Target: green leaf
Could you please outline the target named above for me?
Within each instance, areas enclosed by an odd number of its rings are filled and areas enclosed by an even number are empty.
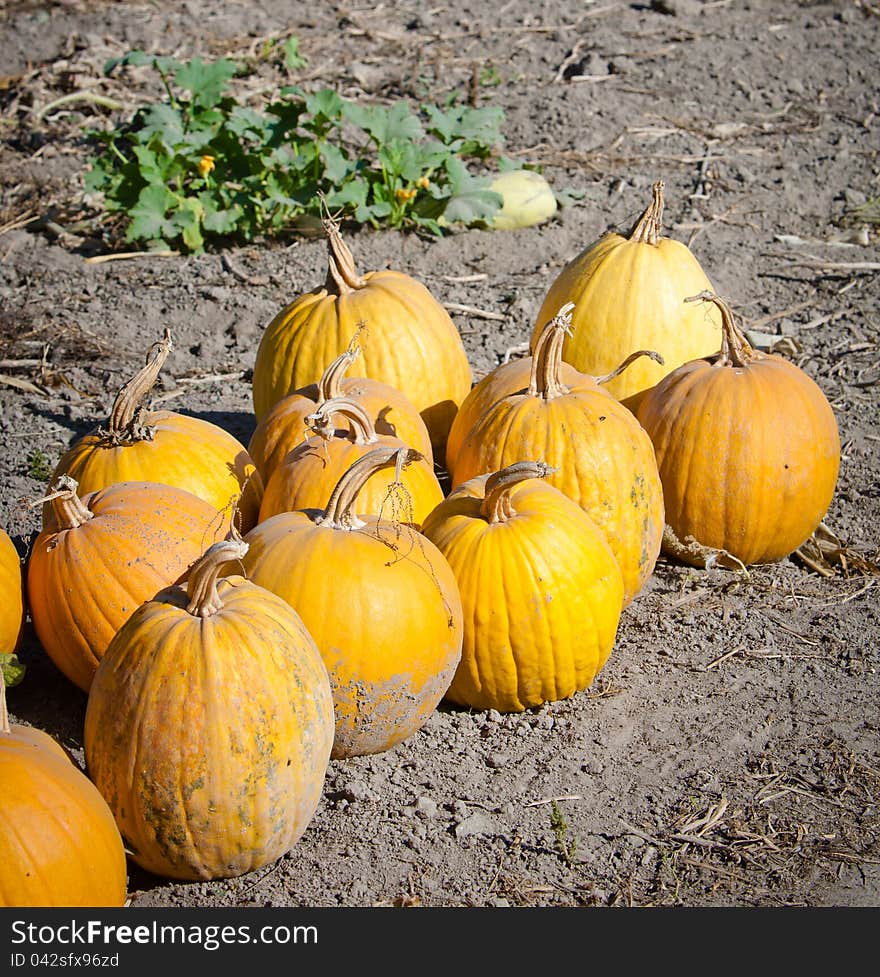
[[[193,197],[179,199],[179,208],[171,219],[171,224],[180,231],[185,247],[191,251],[198,251],[202,250],[204,243],[201,226],[204,215],[204,206],[198,198]]]
[[[142,49],[134,49],[122,57],[109,59],[104,63],[103,70],[104,75],[108,76],[119,66],[129,65],[140,66],[153,62],[153,56],[147,55]]]
[[[461,105],[452,107],[446,112],[433,105],[427,105],[422,107],[429,120],[428,131],[437,137],[447,145],[459,144],[459,150],[462,154],[486,157],[502,139],[500,127],[504,117],[503,108],[492,106],[477,108]]]
[[[368,193],[368,185],[363,179],[352,179],[343,186],[326,194],[327,206],[332,210],[342,207],[357,208],[366,205]]]
[[[292,35],[285,42],[283,46],[284,61],[286,66],[289,70],[296,70],[305,67],[308,63],[307,58],[301,54],[299,49],[300,41],[298,37]]]
[[[193,103],[202,107],[210,107],[216,105],[220,100],[229,80],[238,73],[239,68],[235,62],[225,58],[207,63],[197,57],[175,70],[174,77],[175,83],[192,94]]]
[[[412,144],[397,140],[393,140],[379,147],[378,154],[379,161],[385,171],[391,175],[400,177],[403,182],[410,183],[416,181],[422,174],[423,170],[421,158],[417,148]]]
[[[141,178],[147,183],[160,183],[164,185],[166,181],[166,176],[165,171],[158,161],[156,152],[145,146],[134,146],[133,152],[137,160]]]
[[[248,107],[235,105],[229,114],[225,122],[225,128],[239,137],[258,143],[264,142],[270,131],[271,122],[263,115]]]
[[[341,117],[344,105],[343,100],[331,89],[322,89],[317,92],[306,97],[305,101],[306,111],[318,121],[334,121]]]
[[[22,680],[26,671],[26,666],[20,662],[16,654],[12,653],[0,653],[0,670],[2,670],[3,681],[6,688],[10,688],[20,683]]]
[[[243,215],[243,210],[238,204],[226,209],[217,210],[207,213],[203,221],[205,231],[214,234],[227,235],[234,231],[236,226]]]
[[[451,192],[442,216],[449,222],[458,222],[467,225],[488,221],[502,206],[503,200],[500,194],[488,189],[489,182],[488,178],[477,178],[471,175],[464,163],[456,158],[450,158],[447,162],[446,169]]]
[[[137,140],[142,143],[148,143],[153,136],[157,136],[168,152],[173,154],[174,146],[183,140],[185,132],[183,121],[179,112],[168,104],[162,103],[148,107],[141,116],[142,123],[136,135]]]
[[[404,101],[395,102],[390,109],[375,106],[371,107],[360,106],[352,102],[346,103],[344,113],[346,118],[369,134],[377,146],[381,147],[392,140],[417,141],[424,137],[424,131],[421,122]]]
[[[324,176],[332,185],[341,184],[352,170],[352,164],[342,150],[332,144],[326,143],[320,147],[320,157],[324,164]]]
[[[132,219],[127,229],[126,238],[129,241],[141,240],[146,241],[162,237],[169,233],[174,234],[174,226],[166,217],[167,212],[176,204],[177,199],[164,185],[150,184],[140,192],[137,202],[129,211],[129,215]]]

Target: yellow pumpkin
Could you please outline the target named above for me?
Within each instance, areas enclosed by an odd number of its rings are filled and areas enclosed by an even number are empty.
[[[615,558],[601,531],[583,510],[545,480],[550,470],[544,463],[520,462],[457,486],[426,520],[422,531],[445,556],[455,574],[463,607],[464,635],[461,661],[445,697],[451,702],[478,709],[517,712],[571,696],[590,685],[607,660],[614,645],[622,607],[623,581]]]
[[[260,523],[281,512],[302,509],[319,509],[325,506],[337,481],[353,462],[377,447],[384,446],[395,448],[409,447],[398,437],[377,434],[368,413],[355,401],[346,397],[338,397],[322,402],[306,420],[313,435],[287,453],[271,475],[266,486],[259,516]],[[404,469],[398,482],[394,473],[382,469],[365,485],[359,496],[360,512],[401,519],[418,528],[425,517],[443,498],[443,491],[431,462],[417,451],[418,458]],[[348,427],[336,428],[337,419]]]
[[[123,843],[111,811],[98,790],[55,739],[37,728],[9,723],[5,685],[0,671],[0,865],[0,907],[123,907],[127,896],[127,862]]]
[[[563,268],[545,295],[532,332],[532,349],[547,322],[569,301],[575,305],[571,334],[564,343],[562,357],[581,372],[604,376],[636,350],[649,349],[659,353],[661,361],[643,359],[607,383],[607,390],[635,413],[642,396],[667,373],[688,360],[716,353],[720,347],[721,325],[717,311],[684,305],[683,298],[713,286],[697,259],[685,244],[662,236],[663,184],[660,180],[653,185],[652,200],[628,236],[610,232],[588,246]]]
[[[84,745],[87,770],[110,807],[135,863],[154,874],[175,879],[203,880],[233,877],[266,866],[288,851],[303,834],[320,802],[335,725],[330,687],[324,663],[300,618],[284,600],[236,574],[217,581],[222,564],[243,559],[248,546],[237,538],[213,544],[190,573],[186,587],[170,586],[142,605],[114,637],[96,673],[85,712]]]
[[[476,476],[496,471],[525,458],[538,458],[554,468],[546,480],[582,507],[604,534],[620,566],[624,582],[624,607],[636,597],[653,571],[660,551],[664,525],[663,490],[651,440],[632,413],[605,390],[607,378],[593,378],[561,362],[561,349],[571,322],[571,306],[565,306],[544,328],[533,357],[497,368],[505,374],[498,379],[489,375],[475,387],[461,408],[462,426],[453,425],[459,450],[448,460],[453,488]],[[617,369],[631,368],[632,355]]]
[[[77,483],[67,475],[55,479],[44,512],[44,526],[32,545],[26,572],[28,601],[35,632],[44,650],[67,678],[88,693],[98,664],[115,634],[140,604],[182,577],[210,543],[224,536],[224,518],[211,504],[181,489],[160,483],[125,482],[79,496]]]
[[[24,605],[24,582],[21,560],[14,544],[5,530],[0,527],[0,592],[3,596],[0,602],[0,655],[14,653],[19,646],[23,630],[25,614]]]
[[[361,352],[355,342],[327,367],[318,384],[311,384],[284,397],[271,407],[257,424],[248,445],[248,451],[266,486],[271,475],[290,450],[313,434],[306,418],[328,400],[344,397],[354,401],[366,411],[377,433],[398,437],[402,442],[415,448],[431,462],[433,457],[430,435],[421,416],[409,399],[396,389],[382,382],[363,377],[345,377],[344,373]]]
[[[693,565],[704,565],[709,557],[726,554],[745,565],[775,562],[801,546],[819,526],[833,498],[840,465],[839,432],[833,410],[821,389],[804,371],[781,356],[753,349],[735,322],[729,306],[711,292],[694,297],[711,303],[722,315],[724,341],[717,357],[693,360],[670,373],[643,400],[637,416],[654,443],[666,505],[667,530],[663,546],[668,554]]]
[[[246,449],[233,435],[211,422],[170,410],[148,410],[139,405],[152,387],[172,347],[167,329],[163,338],[151,347],[145,366],[119,390],[106,427],[100,427],[76,440],[56,465],[52,480],[65,473],[76,480],[82,493],[94,491],[116,482],[135,481],[161,482],[181,488],[207,501],[217,509],[227,513],[227,523],[236,518],[236,530],[245,531],[256,523],[263,490],[262,480]]]
[[[472,374],[462,340],[448,312],[421,282],[402,272],[389,269],[358,274],[350,251],[332,220],[322,222],[329,242],[329,266],[326,284],[296,298],[276,314],[265,330],[256,355],[253,373],[253,403],[258,422],[283,397],[313,382],[321,374],[326,363],[344,351],[358,323],[366,323],[362,339],[364,377],[383,382],[401,391],[416,407],[430,432],[434,456],[442,458],[448,429],[459,405],[471,387]]]
[[[336,718],[333,758],[343,758],[386,751],[419,730],[442,699],[460,659],[462,642],[462,608],[452,569],[433,544],[409,525],[366,514],[358,503],[363,484],[385,467],[406,468],[418,454],[411,449],[379,446],[354,462],[338,481],[324,510],[302,510],[278,514],[259,524],[244,538],[250,547],[243,563],[249,579],[281,596],[297,610],[321,651],[331,680]]]

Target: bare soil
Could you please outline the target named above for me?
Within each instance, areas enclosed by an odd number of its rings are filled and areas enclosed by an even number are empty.
[[[839,483],[825,524],[841,543],[824,564],[792,557],[748,573],[689,569],[661,558],[643,593],[625,610],[611,657],[589,691],[517,716],[440,707],[416,735],[384,754],[330,763],[322,803],[293,851],[259,873],[225,881],[181,885],[129,868],[132,906],[880,906],[880,771],[877,572],[880,293],[877,215],[858,207],[880,195],[880,112],[876,80],[880,6],[872,0],[595,2],[415,3],[390,1],[376,7],[246,0],[128,3],[64,2],[0,4],[0,374],[0,520],[25,558],[38,525],[46,474],[71,440],[105,418],[115,393],[166,326],[176,341],[156,394],[166,406],[211,419],[246,443],[254,427],[249,378],[262,329],[281,305],[324,281],[325,245],[299,236],[197,256],[86,262],[114,248],[94,232],[94,201],[83,200],[84,126],[121,121],[141,102],[159,97],[144,72],[103,79],[103,61],[137,47],[174,56],[251,56],[268,37],[296,33],[309,64],[295,80],[367,100],[442,100],[457,89],[506,111],[505,151],[540,166],[555,186],[582,194],[547,224],[512,232],[466,231],[438,240],[366,228],[346,237],[361,270],[395,267],[421,279],[453,312],[477,378],[527,338],[544,293],[564,263],[607,229],[626,229],[647,203],[654,180],[666,183],[665,233],[690,245],[721,296],[818,382],[835,409],[843,442]],[[8,695],[12,717],[55,735],[81,763],[85,696],[56,670],[28,628],[22,653],[28,674]],[[111,96],[127,108],[113,112],[80,99],[39,114],[50,101],[83,90]],[[245,83],[270,90],[291,80],[265,65]]]

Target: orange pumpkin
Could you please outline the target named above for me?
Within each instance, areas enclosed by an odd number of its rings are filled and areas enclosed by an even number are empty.
[[[0,606],[0,655],[14,653],[19,646],[23,630],[25,613],[24,608],[24,588],[22,566],[18,552],[7,532],[0,527],[0,592],[3,596]]]
[[[345,396],[323,401],[307,419],[310,429],[316,433],[288,453],[274,471],[267,483],[259,515],[260,522],[285,511],[323,508],[338,480],[354,461],[381,445],[396,448],[408,447],[399,437],[377,434],[368,413],[355,401]],[[358,500],[361,512],[402,519],[418,528],[426,515],[443,499],[443,491],[430,461],[417,452],[418,459],[404,469],[398,482],[394,473],[382,469],[363,487]],[[338,418],[348,427],[335,427]]]
[[[140,866],[160,876],[188,880],[234,877],[267,865],[288,851],[303,834],[320,801],[333,737],[334,716],[328,675],[315,644],[292,607],[278,597],[236,574],[217,581],[221,566],[231,560],[240,561],[248,549],[240,539],[230,539],[211,546],[190,573],[186,587],[168,587],[138,609],[111,642],[95,676],[86,707],[84,743],[87,770],[109,805],[134,859]]]
[[[115,634],[141,603],[181,578],[211,542],[224,536],[224,519],[211,504],[179,488],[159,483],[125,482],[79,496],[77,483],[68,476],[61,476],[54,481],[44,517],[44,527],[34,541],[27,566],[26,583],[31,616],[38,639],[50,658],[69,680],[88,693],[99,662]]]
[[[228,524],[236,517],[238,529],[243,532],[256,523],[263,490],[262,480],[246,449],[233,435],[211,422],[169,410],[146,410],[140,403],[152,387],[171,349],[170,335],[166,329],[164,338],[151,347],[146,364],[117,394],[106,429],[99,427],[76,441],[56,464],[53,478],[65,473],[75,479],[84,494],[117,482],[134,481],[161,482],[181,488],[209,502],[217,509],[226,512]]]
[[[508,366],[502,378],[485,377],[473,390],[461,408],[462,427],[452,427],[460,446],[448,460],[453,488],[478,475],[495,472],[526,457],[544,460],[554,469],[546,480],[582,507],[603,532],[619,564],[624,582],[624,607],[640,592],[653,571],[659,553],[664,526],[663,491],[651,440],[631,412],[605,390],[606,378],[593,378],[561,362],[561,350],[571,322],[571,306],[566,306],[545,326],[533,356]],[[644,353],[640,350],[621,365],[620,370]]]
[[[696,359],[672,371],[643,400],[637,415],[654,443],[666,504],[667,531],[663,550],[684,562],[702,566],[715,550],[746,565],[775,562],[801,546],[817,528],[832,501],[840,465],[839,433],[834,412],[820,387],[801,369],[781,356],[753,349],[735,322],[729,306],[709,291],[693,298],[711,302],[720,312],[723,324],[722,351],[713,358]]]
[[[55,739],[37,728],[9,723],[5,685],[0,671],[0,871],[0,907],[123,907],[127,894],[127,863],[123,843],[111,811],[100,793]]]
[[[494,473],[476,477],[455,489],[427,518],[422,531],[446,557],[456,577],[463,608],[464,637],[461,661],[445,697],[451,702],[472,707],[513,713],[567,697],[587,688],[604,665],[614,645],[622,607],[623,582],[617,562],[601,531],[584,511],[546,480],[550,470],[544,463],[519,462]]]
[[[365,483],[384,467],[404,468],[419,456],[412,449],[381,445],[361,457],[341,476],[324,510],[301,510],[279,514],[260,523],[244,538],[250,546],[243,565],[250,579],[283,597],[297,610],[321,651],[331,679],[336,719],[333,758],[384,752],[413,734],[425,723],[445,693],[462,653],[462,612],[456,582],[449,565],[433,544],[408,525],[366,514],[358,502]]]
[[[271,407],[258,423],[248,444],[248,451],[262,477],[264,486],[287,453],[313,434],[305,418],[328,400],[345,397],[357,403],[368,414],[377,433],[399,437],[402,442],[415,448],[431,462],[433,457],[430,435],[421,416],[406,396],[388,384],[362,377],[344,377],[345,372],[359,354],[360,348],[354,342],[330,364],[317,384],[311,384],[284,397]]]
[[[422,283],[398,270],[382,270],[358,274],[351,252],[331,219],[322,221],[329,245],[329,265],[326,285],[295,298],[274,317],[265,330],[256,355],[253,373],[253,405],[258,422],[283,397],[315,381],[328,362],[345,350],[357,324],[367,323],[362,342],[364,375],[401,391],[416,407],[430,432],[434,456],[442,459],[446,437],[456,411],[472,385],[472,374],[462,340],[448,312]]]
[[[653,185],[652,200],[628,236],[610,232],[585,248],[563,268],[545,295],[532,332],[532,349],[545,325],[566,302],[575,304],[571,333],[565,341],[561,356],[578,370],[587,374],[606,375],[635,350],[650,349],[660,354],[660,360],[642,359],[607,383],[607,390],[635,413],[642,395],[667,373],[692,358],[714,354],[720,347],[720,318],[714,309],[698,309],[683,304],[683,298],[712,286],[697,258],[683,243],[662,236],[663,184],[660,180]]]

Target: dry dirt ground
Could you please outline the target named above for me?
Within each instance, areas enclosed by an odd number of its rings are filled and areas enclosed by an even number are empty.
[[[263,871],[229,881],[178,885],[130,867],[131,906],[503,906],[844,907],[880,905],[880,731],[878,683],[877,526],[880,493],[878,220],[880,125],[877,82],[880,6],[872,0],[506,2],[494,12],[484,3],[295,4],[250,0],[120,3],[87,1],[0,4],[0,373],[0,519],[25,558],[37,522],[46,471],[72,439],[105,418],[116,389],[142,362],[146,345],[168,326],[176,344],[157,392],[164,405],[211,419],[246,442],[253,428],[249,373],[262,330],[279,306],[325,278],[325,244],[302,236],[197,256],[86,262],[112,248],[88,229],[96,213],[83,200],[84,126],[122,121],[136,105],[159,96],[137,72],[104,80],[101,65],[135,47],[162,54],[246,57],[267,38],[295,34],[309,63],[297,80],[368,101],[442,99],[478,79],[478,101],[505,109],[505,151],[542,167],[552,184],[581,194],[548,223],[516,232],[465,231],[439,240],[363,229],[347,237],[361,270],[396,267],[424,281],[441,301],[477,310],[453,313],[478,378],[528,336],[545,289],[564,263],[608,228],[626,229],[647,203],[653,180],[666,182],[665,234],[689,244],[723,298],[817,381],[834,407],[841,431],[842,470],[826,523],[841,545],[823,564],[790,558],[748,574],[688,569],[661,559],[645,590],[624,613],[611,657],[589,691],[524,714],[503,716],[441,706],[417,734],[385,754],[331,763],[320,808],[294,850]],[[8,695],[13,718],[56,735],[80,761],[85,697],[53,667],[28,629],[22,655],[28,674]],[[87,89],[124,103],[122,113],[77,100],[39,114],[55,98]],[[290,81],[266,69],[266,89]]]

